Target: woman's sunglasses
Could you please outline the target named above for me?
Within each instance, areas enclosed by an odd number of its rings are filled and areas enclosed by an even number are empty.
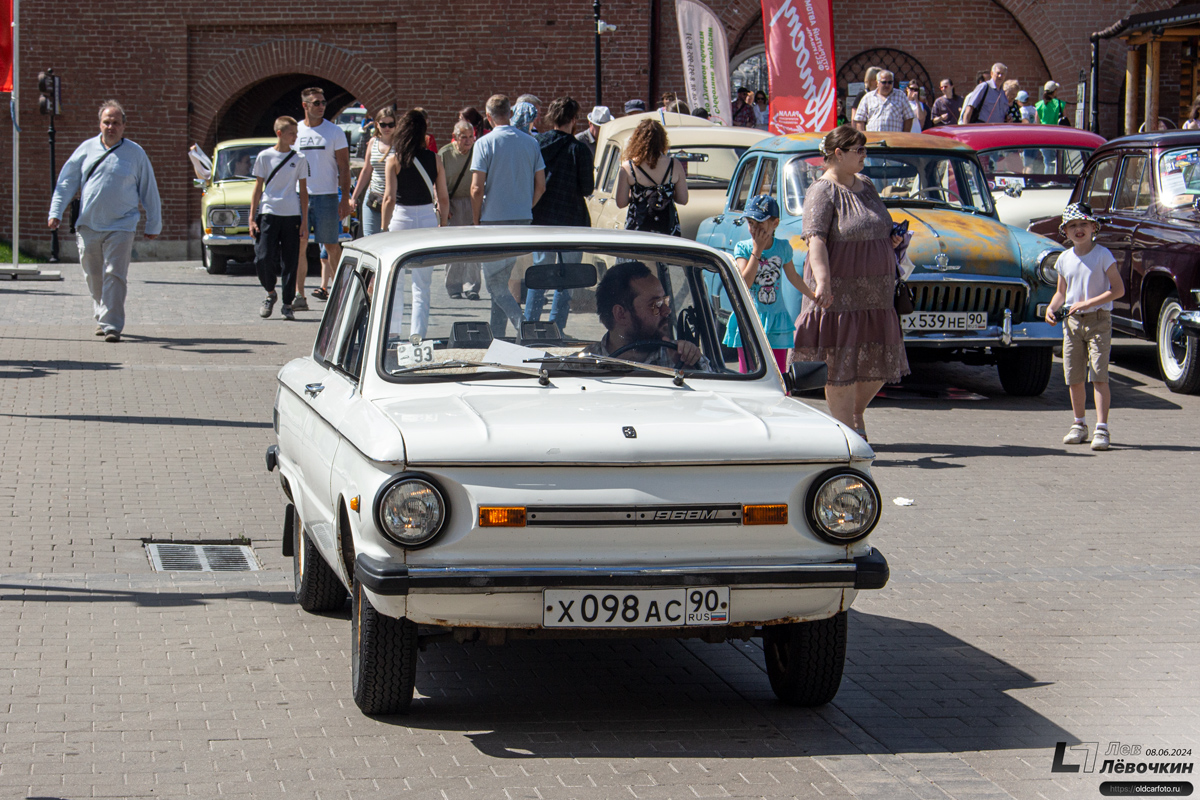
[[[377,124],[381,128],[387,129],[391,129],[396,127],[396,122],[381,122]]]

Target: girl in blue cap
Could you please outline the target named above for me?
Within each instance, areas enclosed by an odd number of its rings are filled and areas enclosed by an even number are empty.
[[[757,312],[781,372],[787,371],[787,351],[793,342],[795,322],[783,301],[781,281],[783,276],[807,298],[815,301],[815,295],[797,272],[793,263],[793,250],[786,240],[775,238],[775,232],[780,223],[779,207],[775,199],[768,195],[757,195],[748,200],[744,213],[752,238],[738,242],[733,249],[736,267],[749,288]],[[739,369],[744,373],[749,371],[736,316],[731,316],[722,344],[738,349]]]

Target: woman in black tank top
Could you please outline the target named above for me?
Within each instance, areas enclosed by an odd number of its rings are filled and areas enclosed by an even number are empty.
[[[666,131],[656,120],[642,120],[631,136],[625,151],[627,159],[621,166],[615,200],[619,208],[628,207],[625,229],[662,233],[681,237],[681,231],[677,205],[686,205],[688,201],[686,170],[682,163],[673,158],[663,158],[668,151],[669,143]]]

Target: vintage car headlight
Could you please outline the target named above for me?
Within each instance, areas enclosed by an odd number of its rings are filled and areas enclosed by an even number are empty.
[[[1035,270],[1036,275],[1039,280],[1046,285],[1056,287],[1058,280],[1058,274],[1056,268],[1056,263],[1062,252],[1061,250],[1047,250],[1040,253],[1037,258],[1037,266]]]
[[[215,208],[210,210],[209,215],[210,224],[215,227],[235,227],[238,223],[238,214],[234,209],[226,208]]]
[[[808,494],[806,505],[813,528],[821,537],[835,544],[845,544],[857,541],[867,536],[878,522],[881,507],[880,496],[877,489],[868,477],[858,472],[844,469],[834,471],[818,476]]]
[[[376,503],[376,522],[383,533],[397,543],[409,547],[421,546],[433,539],[441,530],[447,517],[447,510],[443,494],[434,482],[425,476],[401,475],[382,490]]]

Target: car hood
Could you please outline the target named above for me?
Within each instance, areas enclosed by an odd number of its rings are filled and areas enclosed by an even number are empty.
[[[891,216],[895,223],[909,220],[909,228],[914,234],[908,250],[909,257],[916,266],[915,275],[924,272],[938,274],[938,270],[928,269],[925,265],[934,265],[937,254],[944,253],[949,257],[948,265],[962,267],[952,273],[1012,277],[1021,277],[1021,252],[1008,226],[990,217],[942,209],[903,209],[891,208]]]
[[[718,394],[701,388],[612,385],[603,381],[555,380],[551,387],[499,386],[493,381],[463,390],[462,384],[448,384],[458,390],[374,402],[400,428],[409,465],[461,464],[613,464],[771,462],[829,461],[845,463],[850,457],[848,441],[842,426],[798,401],[779,394],[765,392],[741,395]]]
[[[249,205],[255,184],[253,181],[223,181],[212,184],[205,192],[204,200],[207,205],[235,206],[244,205]]]
[[[990,217],[945,209],[913,209],[890,207],[889,212],[894,223],[909,220],[909,230],[914,233],[907,253],[916,266],[915,274],[943,274],[925,266],[934,265],[937,254],[946,253],[949,267],[961,267],[944,274],[951,275],[963,274],[1019,278],[1022,273],[1022,254],[1012,228]],[[799,234],[801,223],[798,219],[789,232],[797,265],[807,250],[807,243]],[[706,241],[702,234],[699,240]]]

